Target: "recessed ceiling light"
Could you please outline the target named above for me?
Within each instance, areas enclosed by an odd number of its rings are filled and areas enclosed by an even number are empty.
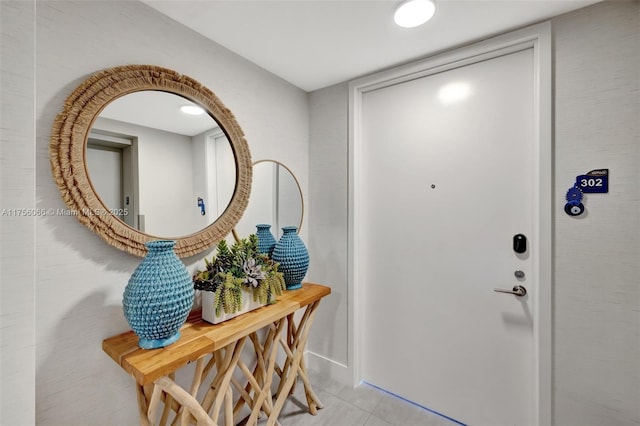
[[[205,113],[204,109],[198,106],[194,105],[183,105],[185,106],[181,106],[181,111],[186,114],[195,115],[201,115]]]
[[[406,28],[412,28],[423,24],[429,20],[435,14],[435,5],[433,0],[405,0],[397,7],[394,16],[394,20],[397,25]]]

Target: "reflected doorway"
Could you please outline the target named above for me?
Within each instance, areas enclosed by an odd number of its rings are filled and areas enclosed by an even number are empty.
[[[99,196],[104,206],[115,216],[130,226],[144,232],[144,221],[138,217],[137,192],[138,173],[137,154],[137,146],[135,138],[127,138],[108,135],[92,131],[87,141],[86,158],[87,167],[90,171],[90,179],[95,191]]]

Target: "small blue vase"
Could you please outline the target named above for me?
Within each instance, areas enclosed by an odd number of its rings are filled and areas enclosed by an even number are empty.
[[[279,271],[283,273],[287,290],[294,290],[302,287],[302,281],[305,276],[309,266],[309,256],[308,251],[302,240],[298,236],[296,226],[288,226],[282,228],[283,234],[277,243],[273,251],[272,259],[280,264]]]
[[[144,349],[151,349],[165,347],[177,341],[180,336],[180,328],[186,320],[193,305],[194,291],[192,279],[188,271],[182,262],[176,255],[173,249],[176,241],[166,240],[159,240],[146,243],[148,252],[131,276],[125,289],[123,297],[123,305],[124,315],[133,331],[139,336],[139,346]]]
[[[271,225],[267,224],[258,224],[256,226],[257,230],[256,235],[258,239],[258,249],[260,253],[267,254],[270,258],[276,245],[276,241],[270,230]]]

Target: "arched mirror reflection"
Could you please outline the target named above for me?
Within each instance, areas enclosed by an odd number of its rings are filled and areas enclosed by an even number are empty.
[[[229,204],[236,184],[235,160],[231,146],[218,123],[201,108],[181,96],[160,91],[141,91],[125,95],[108,104],[94,122],[87,142],[86,155],[87,172],[95,191],[107,208],[128,225],[146,234],[167,238],[190,235],[210,225],[222,214]]]
[[[297,226],[299,231],[302,226],[304,207],[302,192],[299,182],[291,170],[280,162],[272,160],[261,160],[253,163],[253,173],[252,192],[245,213],[235,228],[236,237],[245,237],[250,234],[255,233],[257,224],[270,224],[272,233],[276,239],[280,238],[283,226]]]

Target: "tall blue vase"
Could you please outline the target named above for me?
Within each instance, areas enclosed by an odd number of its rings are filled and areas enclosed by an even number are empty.
[[[186,320],[193,305],[194,291],[192,279],[188,271],[173,249],[176,241],[166,240],[159,240],[146,243],[148,252],[131,276],[125,289],[123,297],[123,305],[124,315],[133,331],[139,336],[139,346],[144,349],[151,349],[165,347],[177,341],[180,336],[180,328]]]
[[[288,226],[282,228],[283,234],[277,243],[273,251],[272,259],[280,264],[279,270],[283,273],[287,290],[294,290],[302,287],[302,281],[305,276],[309,266],[309,256],[308,251],[302,240],[298,236],[296,226]]]
[[[258,239],[258,249],[260,253],[267,254],[270,258],[276,245],[276,241],[270,230],[271,225],[267,224],[258,224],[256,226],[257,230],[256,235]]]

